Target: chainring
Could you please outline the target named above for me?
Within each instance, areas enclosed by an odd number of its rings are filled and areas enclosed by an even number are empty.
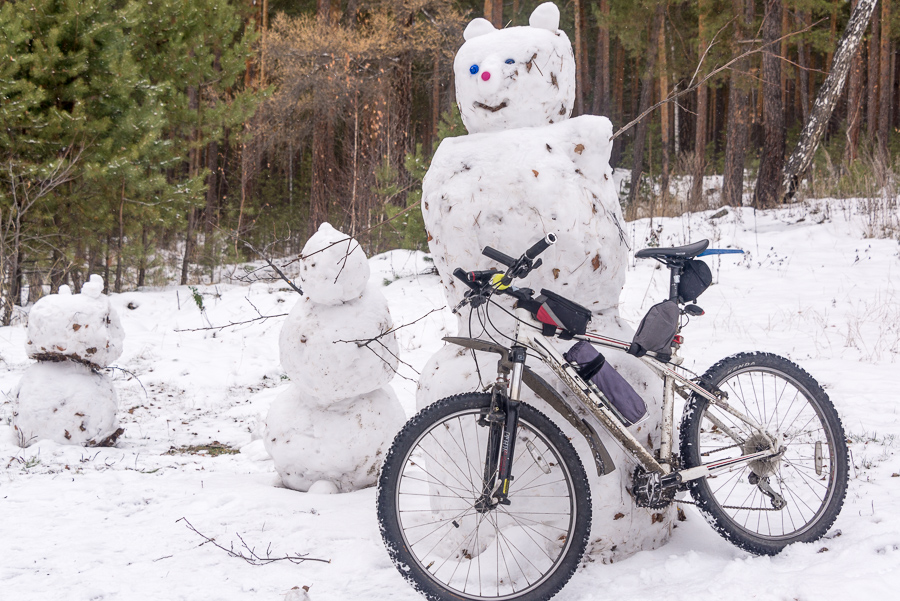
[[[632,494],[638,507],[654,509],[665,509],[674,501],[677,490],[677,486],[662,487],[661,476],[658,472],[648,472],[644,467],[639,465],[634,469],[632,487]]]

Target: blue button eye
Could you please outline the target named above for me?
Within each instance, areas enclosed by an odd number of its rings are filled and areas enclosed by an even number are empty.
[[[473,75],[478,73],[479,69],[478,65],[472,65],[469,70],[470,70],[470,73],[473,74]]]
[[[514,64],[515,60],[511,58],[507,58],[505,62],[507,64]]]

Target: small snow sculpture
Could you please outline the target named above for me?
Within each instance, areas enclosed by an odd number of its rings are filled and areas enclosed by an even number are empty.
[[[469,135],[445,139],[437,150],[423,184],[422,207],[431,248],[449,306],[456,306],[467,288],[450,275],[455,267],[478,270],[503,267],[480,254],[486,245],[516,256],[548,232],[557,232],[559,241],[542,255],[543,265],[518,285],[538,290],[545,287],[593,310],[592,329],[629,341],[634,331],[619,318],[617,307],[625,276],[628,249],[621,210],[609,166],[612,126],[607,118],[587,115],[569,119],[574,102],[574,57],[566,34],[559,30],[559,10],[550,2],[537,6],[527,26],[497,30],[482,18],[470,22],[454,63],[458,105]],[[653,512],[635,507],[628,491],[634,460],[602,431],[601,435],[618,469],[602,478],[595,475],[586,443],[563,419],[555,420],[574,442],[591,476],[595,545],[590,551],[606,559],[619,558],[665,543],[671,531],[672,510]],[[419,408],[452,394],[479,389],[493,378],[497,356],[479,353],[477,367],[470,352],[450,344],[434,355],[422,372],[416,401]],[[606,357],[644,398],[650,415],[631,430],[651,448],[657,448],[660,440],[661,391],[658,378],[636,358],[609,351]],[[459,317],[459,335],[487,338],[475,321],[470,332],[467,312]],[[513,330],[510,318],[496,309],[491,314],[493,324],[510,336]],[[525,399],[553,417],[555,412],[529,391]],[[542,365],[531,365],[550,383],[556,380]],[[561,352],[572,343],[560,343]]]
[[[290,313],[282,329],[279,342],[282,365],[293,382],[274,402],[266,418],[265,445],[285,486],[297,490],[318,493],[347,492],[373,485],[388,445],[405,420],[405,415],[393,390],[387,386],[393,377],[398,363],[399,347],[392,323],[386,299],[376,285],[369,285],[368,261],[358,242],[324,223],[303,248],[301,272],[305,294]]]
[[[116,417],[117,397],[110,378],[96,370],[115,361],[122,353],[124,334],[117,314],[103,293],[103,278],[93,274],[80,293],[73,296],[68,286],[61,286],[58,294],[44,297],[35,303],[29,315],[26,348],[29,357],[39,362],[26,370],[14,394],[17,401],[15,428],[21,445],[26,446],[42,439],[50,439],[58,443],[90,446],[111,444],[120,433]]]

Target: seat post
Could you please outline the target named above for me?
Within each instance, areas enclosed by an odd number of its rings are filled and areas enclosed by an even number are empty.
[[[669,299],[678,303],[678,286],[682,272],[682,263],[669,263],[668,266],[670,270],[670,295]]]

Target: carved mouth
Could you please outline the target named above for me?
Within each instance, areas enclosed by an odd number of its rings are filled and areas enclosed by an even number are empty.
[[[480,102],[474,102],[474,107],[481,108],[490,112],[496,112],[508,106],[508,101],[504,101],[499,104],[495,106],[490,106]]]

